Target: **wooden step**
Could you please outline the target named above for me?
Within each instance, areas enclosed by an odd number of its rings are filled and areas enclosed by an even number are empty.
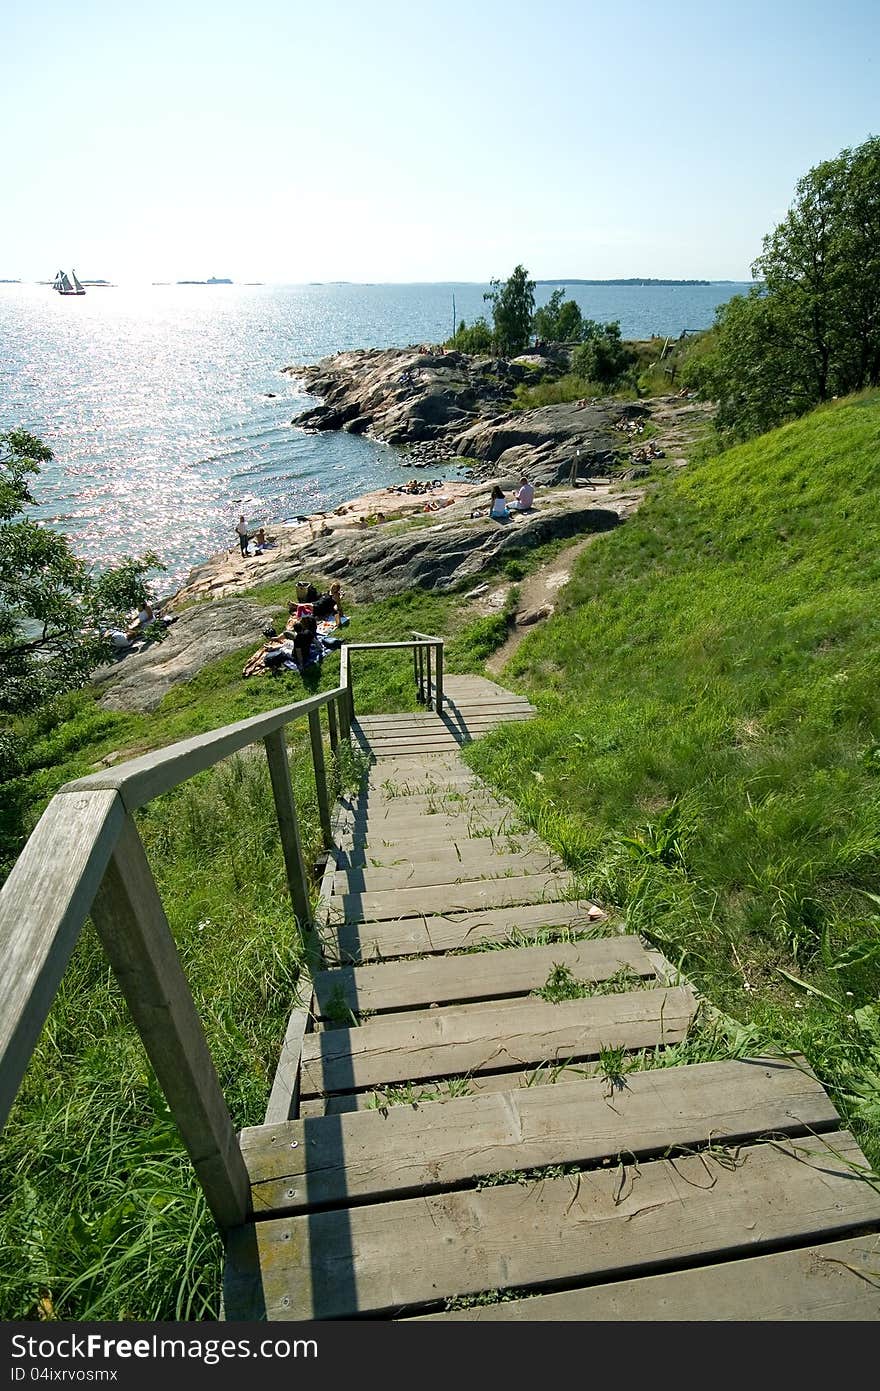
[[[629,993],[549,1003],[537,998],[379,1016],[358,1027],[334,1029],[304,1036],[301,1070],[302,1096],[362,1090],[388,1083],[454,1076],[481,1071],[499,1072],[537,1063],[594,1057],[605,1047],[653,1047],[682,1040],[697,1006],[690,986],[641,990]]]
[[[476,880],[529,875],[539,876],[564,870],[563,864],[546,849],[503,854],[500,847],[485,845],[482,855],[462,857],[453,847],[437,851],[419,864],[402,857],[387,856],[385,862],[380,863],[340,870],[332,876],[333,894],[362,895],[382,891],[455,884]]]
[[[386,960],[403,956],[441,953],[475,946],[485,942],[508,940],[514,934],[534,936],[552,929],[575,932],[595,929],[605,916],[601,909],[586,900],[520,905],[512,908],[494,909],[448,915],[426,915],[409,919],[339,925],[325,935],[324,949],[329,958],[351,963]]]
[[[545,858],[551,854],[539,839],[531,832],[515,833],[491,828],[493,833],[470,836],[458,826],[458,834],[447,827],[440,831],[423,832],[420,827],[404,836],[392,837],[378,833],[371,837],[337,836],[333,857],[339,871],[386,865],[392,867],[404,862],[420,865],[430,864],[440,852],[447,850],[462,863],[481,862],[496,851],[500,854],[543,853]]]
[[[719,1154],[713,1151],[584,1171],[564,1177],[425,1195],[401,1200],[269,1219],[230,1232],[224,1299],[227,1317],[282,1319],[344,1318],[356,1314],[393,1315],[488,1291],[553,1287],[654,1271],[659,1266],[689,1266],[786,1244],[814,1242],[817,1234],[839,1237],[880,1220],[880,1196],[854,1172],[867,1163],[853,1137],[844,1131],[826,1137],[752,1144]]]
[[[451,1079],[431,1079],[411,1084],[393,1084],[359,1092],[337,1093],[322,1097],[301,1098],[298,1112],[299,1118],[311,1118],[377,1110],[385,1112],[400,1105],[440,1105],[463,1096],[471,1098],[500,1092],[580,1081],[602,1075],[602,1065],[596,1058],[569,1063],[544,1062],[532,1068],[499,1073],[479,1073]],[[658,1050],[626,1050],[631,1061],[644,1051],[650,1056]]]
[[[635,1321],[648,1324],[659,1321],[734,1321],[748,1323],[759,1321],[877,1321],[880,1317],[880,1236],[875,1234],[824,1243],[812,1243],[795,1249],[633,1279],[443,1313],[417,1316],[417,1321]]]
[[[436,1103],[362,1112],[334,1120],[293,1121],[241,1131],[241,1141],[257,1213],[300,1212],[313,1208],[432,1192],[495,1175],[564,1164],[593,1165],[627,1155],[636,1160],[663,1155],[671,1150],[742,1143],[771,1134],[800,1135],[838,1128],[839,1117],[819,1082],[807,1068],[775,1058],[709,1063],[627,1074],[625,1086],[612,1092],[603,1078],[451,1100],[438,1107]]]
[[[546,873],[498,879],[482,879],[417,888],[342,894],[330,900],[328,906],[328,922],[372,922],[394,920],[407,917],[464,912],[478,909],[551,902],[570,898],[575,891],[575,882],[570,874]]]
[[[337,824],[340,833],[361,834],[372,832],[378,835],[406,832],[421,834],[449,827],[464,833],[470,824],[501,829],[507,826],[519,826],[523,824],[514,808],[487,801],[484,805],[452,803],[408,811],[391,805],[341,808]]]
[[[340,1004],[358,1014],[408,1009],[417,1007],[523,995],[542,987],[556,965],[567,967],[576,981],[591,982],[603,981],[625,969],[638,978],[655,979],[654,968],[639,940],[633,935],[609,937],[540,947],[509,948],[450,957],[431,957],[374,966],[341,967],[316,973],[313,979],[316,1014],[321,1019],[338,1012]]]

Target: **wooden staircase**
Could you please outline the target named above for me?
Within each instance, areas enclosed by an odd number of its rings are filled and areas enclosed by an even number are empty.
[[[459,760],[459,746],[504,721],[528,719],[529,703],[481,677],[449,677],[442,713],[360,718],[351,735],[373,761],[360,791],[340,803],[322,897],[323,962],[313,975],[308,1006],[294,1012],[287,1042],[289,1077],[274,1093],[267,1124],[241,1132],[255,1218],[228,1236],[224,1301],[226,1318],[311,1320],[361,1317],[494,1320],[867,1319],[880,1318],[880,1194],[860,1175],[867,1163],[806,1063],[773,1057],[621,1071],[621,1054],[667,1049],[685,1039],[700,1006],[693,988],[634,936],[616,934],[550,850]],[[554,1002],[535,993],[560,977],[594,986],[596,993]]]

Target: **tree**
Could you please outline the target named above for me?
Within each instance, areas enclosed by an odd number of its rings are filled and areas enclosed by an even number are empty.
[[[566,299],[566,289],[558,288],[553,291],[547,304],[537,309],[534,315],[533,325],[535,334],[541,339],[551,342],[561,342],[582,341],[584,322],[580,308],[575,301]]]
[[[827,399],[880,384],[880,138],[875,137],[816,166],[797,182],[794,201],[785,219],[763,239],[763,250],[751,269],[760,286],[747,297],[740,297],[717,311],[715,350],[694,367],[693,380],[719,401],[718,427],[739,438],[776,425]]]
[[[127,557],[97,577],[71,549],[67,538],[23,514],[34,501],[28,481],[54,454],[41,440],[22,429],[0,434],[0,712],[15,713],[43,703],[59,693],[82,684],[111,650],[101,630],[124,622],[127,611],[141,606],[149,598],[145,578],[151,570],[163,568],[155,554],[149,553],[138,559]]]
[[[469,327],[462,318],[454,336],[446,342],[445,346],[465,353],[477,355],[491,353],[493,341],[492,330],[484,316],[479,316]]]
[[[524,266],[518,265],[505,283],[494,278],[490,283],[492,289],[484,294],[484,300],[491,302],[495,345],[499,353],[509,356],[520,352],[528,345],[534,310],[534,298],[535,282],[530,280]]]
[[[609,386],[614,386],[637,359],[635,352],[622,341],[619,321],[612,321],[602,325],[588,319],[584,324],[586,341],[572,352],[572,370],[586,380]]]

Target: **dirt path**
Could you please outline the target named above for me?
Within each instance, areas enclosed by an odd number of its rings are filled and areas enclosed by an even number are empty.
[[[519,586],[519,599],[513,626],[506,641],[486,662],[486,669],[493,677],[498,675],[535,624],[550,615],[556,605],[559,591],[570,579],[575,560],[585,548],[597,539],[602,533],[593,533],[575,542],[543,567],[527,577]],[[513,585],[508,585],[487,596],[492,608],[502,608]]]

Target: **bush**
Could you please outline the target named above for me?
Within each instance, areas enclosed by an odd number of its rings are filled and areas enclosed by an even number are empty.
[[[490,354],[493,346],[492,331],[484,316],[480,316],[468,327],[462,319],[454,336],[446,341],[445,347],[473,355]]]
[[[616,384],[637,361],[637,353],[621,340],[619,322],[613,321],[601,326],[595,325],[601,330],[590,337],[572,353],[572,371],[578,376],[610,386]]]

